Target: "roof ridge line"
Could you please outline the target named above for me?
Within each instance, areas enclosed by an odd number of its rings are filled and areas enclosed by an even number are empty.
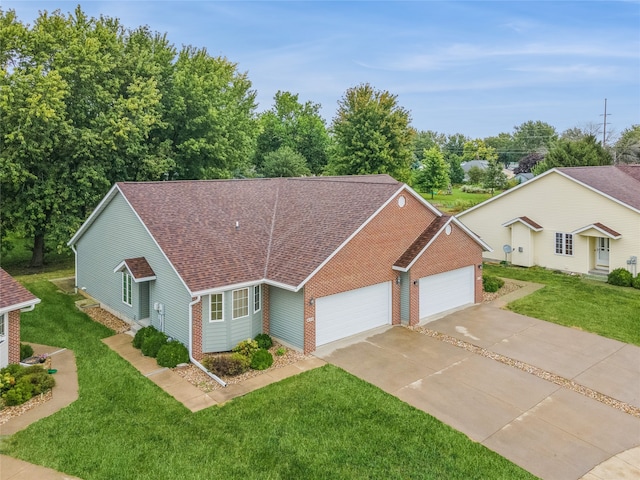
[[[269,237],[266,256],[265,263],[263,278],[266,279],[267,277],[268,269],[270,261],[270,255],[272,247],[273,237],[278,206],[279,201],[279,197],[280,183],[276,183],[276,195],[274,203],[272,218],[271,229],[270,227]]]

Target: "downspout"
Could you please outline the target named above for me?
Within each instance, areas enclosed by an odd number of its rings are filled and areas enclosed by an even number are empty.
[[[188,328],[189,335],[188,348],[190,361],[199,368],[210,377],[224,387],[228,384],[223,380],[214,374],[210,372],[199,362],[193,357],[192,352],[193,330],[192,321],[192,307],[196,304],[201,301],[201,296],[197,296],[196,299],[189,303],[189,330]]]
[[[74,284],[75,288],[74,293],[77,293],[78,284],[77,281],[78,270],[77,265],[77,251],[75,247],[75,245],[70,245],[71,248],[74,253]]]

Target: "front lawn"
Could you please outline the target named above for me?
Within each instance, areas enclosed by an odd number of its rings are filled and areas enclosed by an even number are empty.
[[[483,273],[497,276],[545,284],[545,287],[530,295],[508,305],[509,309],[518,313],[563,325],[577,328],[628,343],[640,345],[640,290],[614,286],[598,281],[586,279],[576,275],[570,275],[537,267],[528,268],[485,264]]]
[[[225,405],[191,413],[102,343],[99,339],[112,334],[108,329],[91,321],[73,305],[74,297],[58,292],[50,282],[32,277],[24,277],[25,285],[43,300],[34,311],[22,316],[23,340],[73,349],[77,358],[80,399],[61,411],[34,424],[3,442],[0,451],[86,479],[117,479],[302,478],[370,478],[525,479],[534,477],[505,459],[435,419],[336,367],[326,366],[282,381],[234,400]]]
[[[459,187],[457,187],[452,189],[452,194],[446,194],[446,190],[434,195],[433,200],[430,193],[421,193],[424,199],[425,199],[441,211],[448,214],[456,214],[462,211],[470,208],[492,197],[491,193],[472,193],[462,192]],[[500,193],[495,191],[494,196]]]

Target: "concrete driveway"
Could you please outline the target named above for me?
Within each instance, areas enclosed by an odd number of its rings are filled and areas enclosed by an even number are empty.
[[[640,445],[640,348],[588,333],[520,315],[488,305],[476,305],[427,324],[425,328],[442,333],[451,341],[460,340],[482,348],[473,351],[403,327],[388,327],[369,335],[328,345],[318,350],[317,355],[439,419],[540,477],[546,479],[579,479],[607,459]],[[580,394],[580,390],[600,393],[599,400]],[[532,369],[540,376],[529,373]]]

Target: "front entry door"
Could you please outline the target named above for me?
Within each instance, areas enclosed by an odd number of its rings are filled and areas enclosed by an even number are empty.
[[[610,238],[597,237],[596,260],[596,265],[598,266],[609,267],[609,252],[610,244],[609,246]]]

